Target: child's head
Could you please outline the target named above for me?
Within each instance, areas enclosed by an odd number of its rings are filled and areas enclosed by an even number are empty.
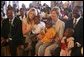
[[[51,20],[48,20],[44,23],[46,24],[46,28],[49,28],[53,26],[51,25],[53,25]]]
[[[36,16],[35,16],[34,20],[35,24],[38,24],[40,21],[40,16],[38,15]]]
[[[64,33],[64,36],[69,37],[73,36],[74,32],[75,31],[71,28],[67,28]]]

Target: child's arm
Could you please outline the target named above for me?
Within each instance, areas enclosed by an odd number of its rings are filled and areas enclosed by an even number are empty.
[[[74,47],[74,38],[73,37],[68,39],[68,44],[67,48],[70,49]]]

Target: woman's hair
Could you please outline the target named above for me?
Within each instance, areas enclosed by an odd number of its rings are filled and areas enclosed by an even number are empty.
[[[31,8],[27,13],[27,20],[28,24],[30,20],[29,16],[30,12],[35,11],[35,13],[33,13],[36,17],[37,13],[37,12],[35,8]]]
[[[54,7],[50,10],[52,11],[50,12],[55,11],[59,17],[60,13],[60,8],[56,6],[57,7]]]

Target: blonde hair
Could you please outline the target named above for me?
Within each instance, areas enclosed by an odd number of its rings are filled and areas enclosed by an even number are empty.
[[[36,17],[37,14],[37,10],[35,8],[31,8],[27,13],[27,22],[29,22],[30,21],[29,16],[30,12],[35,11],[35,13],[33,13]]]

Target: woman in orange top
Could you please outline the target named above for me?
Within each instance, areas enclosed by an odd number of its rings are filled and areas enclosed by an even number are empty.
[[[43,56],[44,54],[45,48],[50,45],[51,45],[55,36],[55,30],[53,26],[52,28],[52,23],[49,19],[46,23],[46,29],[44,35],[42,32],[42,36],[40,33],[40,39],[38,43],[36,45],[36,54],[34,55]]]

